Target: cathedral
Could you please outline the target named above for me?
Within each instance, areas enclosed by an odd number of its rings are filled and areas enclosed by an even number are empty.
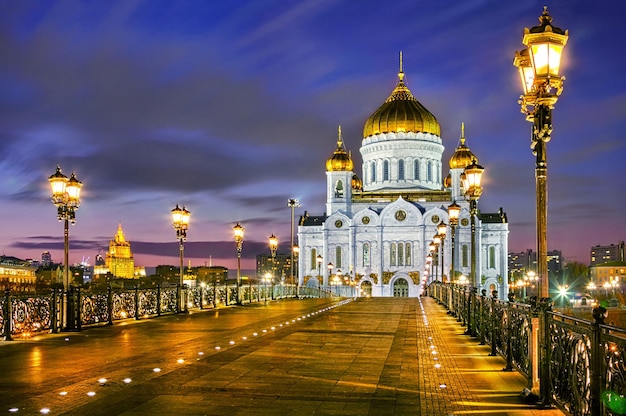
[[[298,264],[299,285],[333,290],[331,284],[355,284],[358,296],[397,297],[418,297],[431,282],[466,282],[479,290],[497,290],[500,298],[505,298],[508,290],[507,274],[508,226],[506,215],[502,209],[495,213],[477,212],[475,219],[475,281],[469,281],[471,274],[471,227],[470,202],[466,198],[461,179],[465,167],[479,161],[466,144],[464,128],[454,153],[448,163],[449,174],[444,178],[443,142],[438,121],[413,95],[405,83],[401,58],[397,84],[389,97],[365,122],[360,150],[362,161],[361,177],[357,176],[351,153],[346,150],[339,126],[335,150],[326,162],[326,209],[323,215],[314,216],[305,211],[298,224],[299,259]],[[461,208],[454,240],[454,266],[452,262],[452,241],[447,208],[454,202]],[[443,243],[429,256],[433,237],[442,223],[449,225]]]

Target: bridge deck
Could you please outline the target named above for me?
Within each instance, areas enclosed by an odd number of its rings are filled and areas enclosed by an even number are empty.
[[[502,358],[488,356],[490,348],[463,334],[463,328],[432,299],[371,298],[339,304],[326,299],[288,300],[199,312],[140,321],[130,321],[108,327],[92,328],[79,333],[47,334],[28,340],[0,343],[0,413],[19,408],[18,414],[39,414],[44,407],[52,414],[99,415],[415,415],[562,415],[558,410],[539,410],[521,403],[518,395],[525,385],[525,379],[517,373],[500,371],[506,365]]]

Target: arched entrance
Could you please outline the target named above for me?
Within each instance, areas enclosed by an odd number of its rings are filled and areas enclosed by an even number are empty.
[[[409,295],[409,285],[407,280],[403,278],[399,278],[394,281],[393,286],[393,297],[408,297]]]
[[[372,293],[372,286],[371,282],[367,281],[363,281],[361,284],[361,296],[370,297],[371,297]]]

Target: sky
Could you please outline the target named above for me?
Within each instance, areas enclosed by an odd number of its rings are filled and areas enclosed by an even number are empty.
[[[178,203],[192,212],[184,262],[237,267],[232,227],[239,221],[246,229],[241,269],[254,271],[256,254],[268,253],[269,234],[279,237],[279,252],[289,252],[291,211],[287,198],[298,198],[302,207],[294,209],[296,220],[304,211],[321,216],[325,209],[325,162],[335,149],[338,125],[361,177],[360,145],[365,121],[385,100],[396,85],[401,50],[406,83],[416,98],[439,119],[444,147],[444,175],[448,175],[448,161],[458,143],[462,121],[468,145],[485,169],[484,190],[478,206],[485,213],[504,208],[509,220],[509,252],[536,248],[534,158],[530,149],[530,128],[517,103],[522,89],[513,63],[514,51],[522,49],[522,28],[535,26],[546,3],[557,27],[570,30],[561,72],[566,76],[564,90],[553,112],[553,135],[548,147],[548,249],[561,250],[566,260],[588,263],[590,247],[626,240],[626,57],[623,53],[625,2],[576,0],[534,1],[442,0],[352,1],[344,0],[170,1],[152,0],[68,1],[0,0],[0,210],[0,250],[3,255],[39,259],[46,249],[58,263],[63,260],[63,225],[57,221],[47,179],[59,164],[68,177],[73,170],[84,185],[76,224],[70,227],[70,263],[104,254],[120,222],[138,265],[178,264],[178,247],[169,211]]]

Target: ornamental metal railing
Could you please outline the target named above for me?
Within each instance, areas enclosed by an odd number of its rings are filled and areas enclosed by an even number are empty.
[[[173,285],[160,285],[150,288],[116,289],[109,287],[104,291],[89,291],[75,286],[65,293],[58,289],[51,289],[49,294],[36,296],[14,295],[7,289],[0,298],[0,336],[6,340],[30,337],[37,334],[63,331],[79,331],[84,327],[110,324],[125,319],[142,319],[177,313],[178,297],[182,295],[183,309],[206,309],[237,304],[237,284],[207,284],[202,286],[192,287]],[[293,297],[329,297],[338,295],[326,289],[301,287],[285,284],[244,284],[240,286],[242,304]],[[63,322],[62,308],[67,308],[67,322]]]
[[[516,303],[511,295],[508,302],[497,299],[497,292],[488,297],[484,289],[479,295],[475,289],[467,286],[437,282],[429,286],[428,293],[446,308],[466,329],[465,334],[478,338],[481,343],[491,346],[489,355],[499,355],[506,359],[505,371],[516,370],[526,377],[529,386],[522,394],[527,400],[539,398],[542,406],[555,405],[569,414],[584,416],[609,416],[626,414],[626,329],[604,324],[606,309],[600,306],[595,308],[593,322],[552,311],[550,301],[525,303]],[[540,383],[546,383],[547,397],[540,398],[533,391],[541,374],[545,375]],[[538,330],[545,331],[546,345],[538,345]],[[548,364],[543,372],[539,359],[539,349]]]

